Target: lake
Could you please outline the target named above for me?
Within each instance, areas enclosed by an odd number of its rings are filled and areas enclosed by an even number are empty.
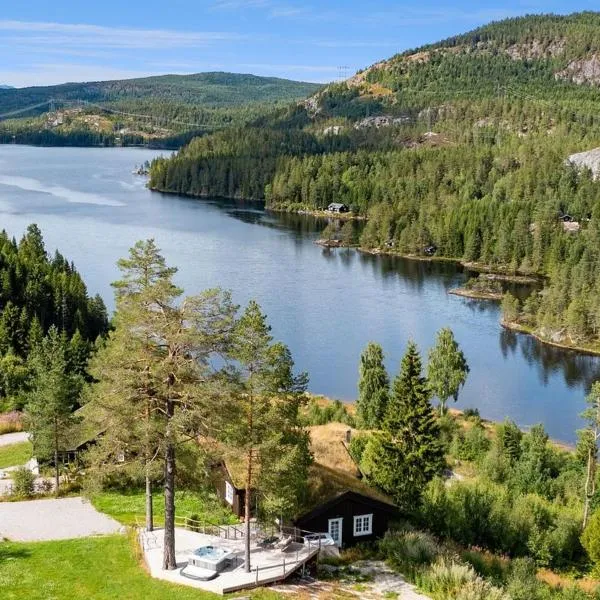
[[[451,326],[469,362],[471,373],[458,401],[458,407],[477,407],[485,418],[501,420],[508,416],[524,428],[542,421],[551,437],[573,443],[588,386],[600,376],[600,359],[542,345],[530,337],[502,330],[498,304],[474,301],[447,294],[448,289],[464,282],[466,276],[458,266],[360,254],[356,251],[323,249],[313,243],[324,224],[305,216],[270,213],[255,205],[218,200],[199,200],[153,193],[145,188],[145,179],[131,173],[133,167],[160,153],[143,149],[45,148],[0,145],[0,215],[2,229],[19,238],[30,223],[37,223],[43,231],[48,251],[58,248],[81,272],[91,294],[100,293],[110,308],[114,305],[110,283],[119,276],[115,263],[136,240],[155,237],[169,264],[179,267],[177,282],[190,294],[215,285],[231,289],[237,304],[256,298],[270,318],[274,336],[289,345],[299,370],[309,371],[311,391],[348,401],[356,398],[359,355],[370,340],[382,344],[391,376],[396,373],[408,339],[414,339],[425,356],[440,327]]]

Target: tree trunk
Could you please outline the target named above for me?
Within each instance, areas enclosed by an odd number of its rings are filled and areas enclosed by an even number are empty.
[[[165,513],[163,569],[168,570],[173,570],[177,568],[175,553],[175,446],[170,429],[170,422],[167,427],[165,455],[165,470],[164,491]],[[167,419],[170,421],[173,416],[174,412],[174,404],[173,400],[168,400],[166,404]]]
[[[58,440],[58,429],[57,424],[55,419],[54,426],[54,454],[55,476],[55,494],[58,498],[59,493],[60,475],[58,456],[59,455]]]
[[[55,495],[58,496],[59,494],[59,487],[60,477],[59,470],[58,453],[58,449],[56,445],[54,451],[55,474]]]
[[[146,474],[145,478],[146,490],[146,505],[145,509],[146,515],[146,530],[149,532],[153,531],[153,511],[152,482],[148,473],[149,469],[149,465],[146,465]]]
[[[251,499],[252,467],[253,448],[251,447],[248,453],[248,461],[245,494],[245,508],[244,512],[245,518],[245,570],[248,574],[251,570],[250,557],[250,544],[251,546],[250,533],[251,507]]]
[[[584,492],[585,496],[584,501],[584,509],[582,526],[582,530],[586,528],[588,522],[591,499],[594,495],[595,491],[596,463],[597,458],[596,451],[597,427],[594,431],[594,446],[589,448],[588,453],[588,458],[586,478]]]

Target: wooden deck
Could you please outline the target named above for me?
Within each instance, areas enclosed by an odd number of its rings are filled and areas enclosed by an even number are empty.
[[[253,540],[251,550],[251,571],[247,574],[244,564],[244,539],[234,532],[230,535],[209,535],[176,527],[176,549],[177,571],[162,571],[163,550],[162,539],[163,530],[157,530],[151,533],[140,532],[140,541],[148,568],[153,577],[201,589],[219,594],[224,594],[284,581],[294,573],[298,571],[319,553],[320,547],[313,544],[294,543],[284,550],[260,547]],[[190,552],[202,546],[216,546],[224,548],[236,554],[232,564],[211,581],[201,581],[187,578],[179,572],[187,563],[187,557]]]

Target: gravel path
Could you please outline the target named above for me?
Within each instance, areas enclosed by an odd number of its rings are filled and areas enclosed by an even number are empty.
[[[28,441],[29,437],[28,432],[15,432],[17,433],[12,433],[0,435],[0,446],[6,446],[22,442]]]
[[[329,579],[323,580],[307,578],[293,583],[286,583],[274,586],[272,590],[291,596],[308,600],[329,600],[333,598],[338,598],[362,600],[380,600],[387,597],[394,597],[400,600],[430,600],[430,598],[420,593],[399,574],[391,570],[383,561],[360,561],[351,565],[356,572],[369,576],[369,580],[359,585],[352,581]],[[334,567],[331,572],[336,572]]]
[[[15,541],[41,541],[67,539],[120,532],[121,527],[119,523],[96,510],[90,503],[86,502],[80,497],[73,498],[34,500],[19,502],[0,502],[0,536]]]

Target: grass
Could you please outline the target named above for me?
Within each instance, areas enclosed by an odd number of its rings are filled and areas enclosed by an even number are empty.
[[[14,411],[4,413],[0,413],[0,435],[10,433],[23,431],[23,421],[21,413]]]
[[[136,561],[131,538],[116,535],[63,541],[28,543],[0,542],[0,586],[2,600],[79,600],[83,598],[99,600],[216,600],[219,596],[193,588],[169,583],[151,578]],[[275,600],[282,597],[267,590],[260,590],[249,596],[255,600]]]
[[[193,492],[189,491],[176,491],[176,515],[183,516],[197,515],[197,520],[218,524],[234,523],[238,522],[230,509],[222,505],[214,493],[206,491]],[[141,490],[133,490],[131,491],[104,491],[92,496],[91,501],[96,509],[112,517],[121,523],[127,525],[135,524],[136,518],[145,514],[145,492]],[[157,524],[161,524],[164,520],[164,504],[162,489],[156,489],[153,498],[154,517]]]
[[[27,441],[0,447],[0,468],[23,465],[32,457],[32,446],[30,442]]]

